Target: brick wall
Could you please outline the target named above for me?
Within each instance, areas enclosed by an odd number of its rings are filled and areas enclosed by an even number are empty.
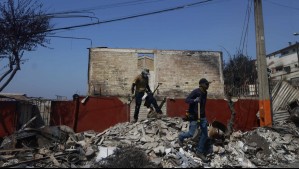
[[[208,97],[217,98],[222,98],[224,91],[224,86],[222,70],[222,56],[220,52],[213,52],[191,51],[157,51],[157,54],[155,58],[155,66],[156,82],[160,82],[162,84],[159,90],[159,94],[164,96],[178,98],[186,97],[194,88],[198,87],[198,83],[199,79],[203,77],[212,82],[210,86],[209,93]]]
[[[89,72],[88,78],[89,87],[88,92],[89,90],[89,95],[115,96],[122,96],[127,95],[131,86],[132,82],[134,78],[138,73],[137,68],[137,56],[134,50],[114,50],[98,48],[90,49]]]
[[[164,97],[185,98],[188,93],[195,88],[198,87],[198,82],[200,78],[204,77],[213,82],[210,86],[208,98],[223,98],[224,90],[224,84],[222,70],[222,52],[202,51],[167,50],[134,49],[121,49],[99,48],[91,48],[90,50],[88,84],[89,82],[89,95],[117,96],[124,97],[129,96],[131,89],[131,85],[136,75],[140,74],[140,70],[138,67],[138,53],[154,53],[154,69],[151,73],[150,80],[152,89],[160,83],[162,83],[157,93],[158,100]]]
[[[138,60],[138,68],[139,70],[143,70],[145,68],[150,69],[148,70],[153,71],[154,69],[154,59],[150,57],[144,56],[143,57],[139,57]]]

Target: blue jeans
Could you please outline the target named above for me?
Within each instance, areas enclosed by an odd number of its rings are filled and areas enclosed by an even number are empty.
[[[207,123],[208,123],[206,119],[207,118],[200,118],[200,125],[199,123],[201,131],[200,135],[200,139],[198,143],[197,152],[199,153],[203,153],[207,152],[207,149],[210,148],[205,146],[208,138],[208,132]]]
[[[178,136],[180,141],[184,141],[184,139],[193,137],[194,134],[199,125],[197,121],[190,121],[189,130],[188,132],[183,132],[178,135],[180,136]]]

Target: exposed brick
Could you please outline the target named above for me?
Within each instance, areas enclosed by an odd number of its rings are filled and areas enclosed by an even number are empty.
[[[138,53],[154,53],[154,67],[150,67],[151,72],[150,81],[150,86],[152,89],[160,83],[163,83],[159,88],[158,94],[159,98],[168,97],[184,98],[192,90],[197,87],[199,79],[204,77],[213,82],[210,86],[208,98],[210,95],[214,98],[223,98],[224,92],[224,84],[222,70],[222,52],[204,51],[172,50],[161,50],[139,49],[121,49],[99,48],[90,48],[89,78],[88,80],[89,86],[89,95],[118,96],[125,97],[130,95],[131,85],[134,79],[141,71],[141,64],[138,60]],[[145,65],[151,65],[145,59]]]

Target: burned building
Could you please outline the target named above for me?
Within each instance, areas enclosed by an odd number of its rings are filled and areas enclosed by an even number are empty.
[[[159,83],[161,84],[158,90],[158,95],[162,97],[168,97],[183,98],[193,89],[198,86],[198,80],[204,77],[213,82],[209,90],[209,96],[219,98],[223,97],[224,90],[224,86],[222,70],[222,52],[206,51],[176,50],[162,50],[140,49],[124,49],[102,48],[91,48],[89,56],[88,79],[88,91],[89,95],[114,96],[129,96],[131,85],[136,75],[140,74],[141,70],[147,67],[150,71],[150,86],[153,90]]]
[[[131,86],[134,79],[137,75],[141,73],[142,69],[146,68],[150,70],[150,86],[153,91],[159,84],[159,87],[155,95],[159,103],[164,98],[185,98],[194,88],[198,87],[198,83],[199,79],[204,77],[213,83],[210,86],[208,97],[218,99],[224,97],[224,83],[222,69],[223,64],[221,52],[211,51],[177,50],[165,50],[143,49],[127,49],[105,48],[90,48],[89,53],[88,80],[88,94],[91,96],[116,96],[120,98],[128,98],[131,94]],[[141,107],[140,119],[145,118],[146,114],[142,113],[143,111]],[[135,106],[133,101],[131,107],[131,111],[132,113]],[[163,112],[167,112],[164,105]]]

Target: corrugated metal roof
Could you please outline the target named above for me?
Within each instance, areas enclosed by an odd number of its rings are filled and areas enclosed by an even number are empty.
[[[273,90],[272,93],[272,99],[273,117],[273,121],[282,121],[288,119],[290,116],[289,112],[287,111],[288,107],[287,109],[288,104],[294,101],[299,99],[299,90],[296,89],[286,81],[279,81]]]

